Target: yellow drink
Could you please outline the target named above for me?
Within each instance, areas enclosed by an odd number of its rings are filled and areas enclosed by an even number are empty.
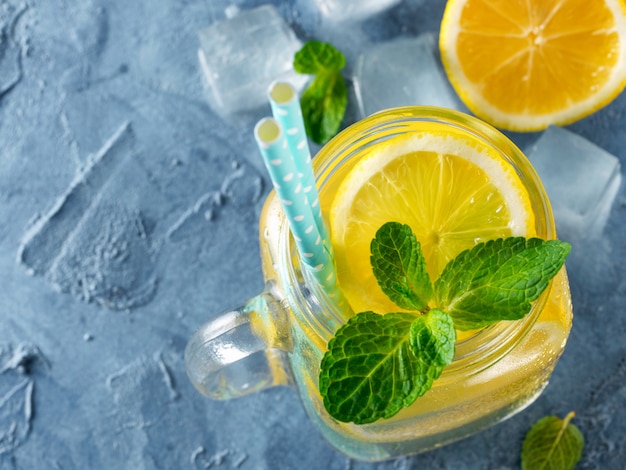
[[[302,270],[279,199],[271,192],[260,218],[260,245],[266,288],[262,293],[201,327],[188,342],[184,357],[188,376],[200,392],[216,400],[238,397],[276,385],[294,385],[311,420],[333,446],[352,457],[364,460],[380,460],[420,452],[468,436],[523,409],[541,393],[564,347],[571,326],[572,310],[566,272],[561,270],[522,320],[498,323],[478,331],[458,332],[455,358],[427,393],[390,419],[362,425],[338,422],[325,411],[318,387],[319,368],[327,344],[338,328],[355,313],[349,306],[339,308],[322,289],[308,270]],[[368,246],[378,225],[392,220],[409,224],[421,240],[431,277],[436,277],[447,261],[463,249],[487,239],[514,235],[552,239],[556,237],[551,209],[544,190],[530,163],[508,139],[491,127],[467,115],[436,108],[417,107],[394,109],[368,118],[344,131],[321,150],[314,162],[323,214],[331,229],[340,286],[353,309],[371,309],[383,314],[397,309],[385,303],[372,280]]]
[[[462,332],[457,343],[455,360],[424,396],[392,418],[365,425],[338,423],[326,413],[318,389],[319,366],[327,344],[337,327],[354,312],[335,309],[322,292],[299,271],[296,252],[289,243],[287,225],[278,201],[272,194],[266,203],[260,220],[261,250],[265,277],[274,287],[286,309],[287,321],[275,322],[260,317],[256,330],[268,343],[287,350],[293,379],[309,415],[329,442],[352,457],[367,460],[378,460],[423,451],[469,435],[510,416],[532,402],[542,391],[564,347],[571,325],[572,313],[568,282],[564,268],[556,277],[525,318],[514,322],[502,322],[478,332]],[[472,118],[450,111],[431,108],[405,108],[376,115],[349,128],[324,147],[314,161],[324,216],[335,232],[343,230],[341,223],[353,216],[342,199],[353,197],[348,187],[373,174],[367,170],[354,174],[373,153],[395,152],[399,155],[413,152],[416,160],[430,153],[409,147],[413,141],[418,148],[424,136],[437,139],[449,134],[468,145],[447,147],[446,153],[459,153],[458,167],[462,167],[472,148],[481,149],[498,163],[502,180],[496,183],[505,193],[510,185],[518,193],[508,210],[518,214],[504,216],[517,222],[507,225],[479,221],[463,241],[441,251],[431,245],[427,260],[433,266],[431,276],[436,276],[446,261],[471,244],[500,236],[519,235],[551,239],[556,237],[550,206],[541,183],[527,160],[512,143],[495,130]],[[361,234],[362,223],[353,231],[347,230],[349,248],[335,245],[339,265],[342,256],[358,266],[354,272],[339,272],[340,285],[346,286],[359,275],[357,286],[367,281],[364,265],[369,262],[368,254],[358,254],[366,260],[350,259],[361,241],[369,245],[371,238]],[[486,178],[467,179],[467,188],[479,191]],[[269,361],[280,378],[285,357]],[[391,194],[382,197],[392,214],[396,203]],[[353,289],[348,297],[353,305],[359,304],[358,291]],[[431,239],[421,243],[435,245],[441,241],[440,232]],[[412,226],[420,237],[415,221],[397,220]],[[441,207],[439,211],[455,211],[453,206]],[[451,169],[455,168],[455,158],[450,158]],[[380,221],[375,219],[371,226],[377,228]],[[427,230],[421,237],[428,238],[431,232]]]

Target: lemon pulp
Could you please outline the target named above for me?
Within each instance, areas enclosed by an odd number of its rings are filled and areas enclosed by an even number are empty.
[[[451,82],[461,98],[474,113],[500,127],[524,131],[543,129],[550,124],[566,124],[581,118],[599,109],[614,99],[626,86],[626,4],[621,0],[528,0],[524,2],[480,0],[449,0],[441,24],[440,47],[443,64]]]
[[[528,194],[514,168],[496,151],[460,132],[440,131],[433,123],[431,128],[423,132],[401,134],[385,142],[364,150],[358,161],[338,187],[330,209],[329,220],[339,283],[354,312],[369,311],[385,313],[400,309],[384,295],[374,278],[370,263],[370,244],[380,226],[390,221],[407,224],[413,229],[424,253],[430,278],[434,281],[449,261],[462,251],[484,241],[506,236],[531,236],[535,234],[535,221]]]

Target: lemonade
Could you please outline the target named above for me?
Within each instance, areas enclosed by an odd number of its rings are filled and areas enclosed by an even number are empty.
[[[291,337],[288,355],[292,375],[308,414],[331,444],[352,457],[365,460],[379,460],[419,452],[462,438],[501,420],[524,408],[541,393],[564,347],[571,326],[572,314],[567,276],[563,268],[526,318],[513,322],[501,322],[479,331],[460,332],[455,359],[425,395],[390,419],[363,425],[340,423],[327,414],[318,390],[319,367],[326,345],[342,321],[361,309],[393,311],[377,288],[368,264],[370,235],[380,223],[395,220],[411,225],[423,244],[432,275],[461,250],[484,240],[512,235],[555,239],[554,223],[545,193],[531,165],[505,137],[477,120],[451,111],[433,108],[404,108],[381,113],[351,127],[325,146],[314,161],[323,213],[330,227],[340,284],[354,310],[336,309],[299,267],[296,251],[288,242],[288,231],[278,199],[270,195],[261,216],[261,250],[265,279],[278,284],[282,304],[287,306],[289,333],[260,319],[257,327],[271,344],[273,338]],[[272,362],[278,377],[284,366],[284,358]]]
[[[460,251],[487,240],[512,236],[536,237],[552,241],[556,236],[552,214],[545,191],[529,162],[513,144],[495,129],[469,116],[441,108],[413,107],[387,110],[351,126],[328,143],[315,158],[314,164],[322,212],[329,229],[341,295],[338,303],[335,289],[327,293],[310,269],[301,269],[300,256],[279,198],[272,191],[260,216],[260,250],[267,289],[241,306],[208,322],[192,336],[184,353],[188,377],[200,392],[214,399],[229,399],[278,385],[294,385],[311,420],[334,447],[355,459],[380,460],[421,452],[470,435],[523,409],[542,392],[566,342],[573,319],[566,271],[562,268],[524,317],[516,321],[500,321],[476,331],[458,331],[455,352],[429,390],[390,418],[356,424],[337,421],[328,413],[319,387],[320,366],[330,338],[361,310],[373,310],[381,314],[399,311],[387,302],[374,280],[368,261],[371,238],[379,223],[398,222],[409,225],[423,244],[428,272],[432,278]],[[397,313],[388,318],[413,318],[404,313]],[[372,348],[377,336],[370,334]],[[454,322],[457,329],[468,326]],[[374,319],[386,317],[370,313]]]

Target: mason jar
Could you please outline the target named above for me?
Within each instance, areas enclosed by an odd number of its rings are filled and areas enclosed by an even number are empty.
[[[474,434],[515,414],[533,402],[543,390],[565,346],[572,322],[571,298],[565,267],[557,274],[526,316],[518,321],[502,321],[483,329],[458,336],[454,361],[445,368],[430,390],[392,418],[361,425],[337,421],[326,412],[318,386],[320,364],[329,340],[352,313],[336,306],[301,263],[278,198],[271,192],[264,206],[259,222],[261,258],[266,287],[259,295],[202,326],[190,340],[185,353],[187,373],[198,390],[212,399],[230,399],[278,385],[290,386],[296,390],[310,419],[332,446],[352,458],[369,461],[383,460],[422,452]],[[322,211],[327,216],[339,184],[356,164],[370,149],[406,134],[424,132],[434,127],[463,135],[499,154],[515,171],[527,192],[534,217],[535,236],[547,240],[557,238],[549,200],[541,182],[529,161],[511,141],[494,128],[473,117],[451,110],[432,107],[406,107],[382,111],[347,128],[322,148],[314,159],[314,168]]]

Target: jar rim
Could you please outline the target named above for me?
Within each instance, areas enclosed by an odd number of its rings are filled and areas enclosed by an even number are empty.
[[[321,194],[337,168],[345,164],[355,152],[364,146],[380,141],[382,135],[386,136],[406,130],[403,123],[426,122],[435,122],[452,126],[457,129],[471,134],[500,153],[514,168],[528,191],[536,221],[537,236],[546,239],[556,239],[555,225],[549,200],[542,183],[529,160],[511,140],[492,126],[474,117],[454,110],[428,106],[409,106],[381,111],[349,126],[336,136],[319,151],[314,160],[315,177]],[[488,367],[505,355],[521,341],[534,325],[545,305],[551,289],[551,284],[533,304],[531,310],[524,318],[514,321],[502,321],[478,331],[471,336],[457,343],[455,358],[452,364],[446,367],[444,374],[450,376],[472,367],[482,369]],[[298,255],[290,235],[288,224],[284,223],[281,231],[280,242],[283,246],[284,257],[282,261],[287,268],[287,278],[283,285],[288,286],[290,301],[294,301],[302,312],[313,312],[315,308],[326,319],[338,318],[329,299],[308,272],[300,269]],[[334,321],[322,321],[311,314],[302,316],[310,329],[326,343],[333,336],[338,324]]]

